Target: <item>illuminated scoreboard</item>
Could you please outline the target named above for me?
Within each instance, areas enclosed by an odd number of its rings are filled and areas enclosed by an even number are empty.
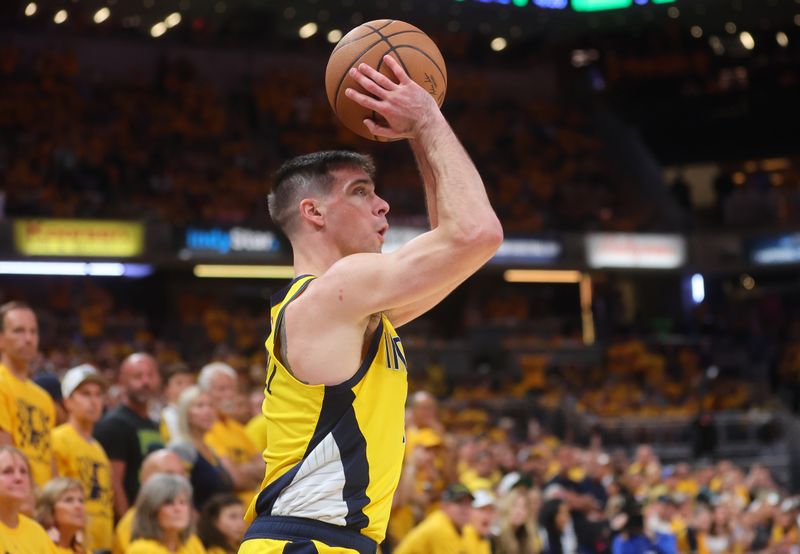
[[[473,0],[474,2],[490,4],[512,5],[522,7],[533,5],[541,8],[554,9],[566,9],[569,7],[576,11],[583,12],[588,12],[609,10],[631,8],[629,7],[651,4],[668,4],[675,3],[676,0]],[[462,2],[465,0],[457,0],[456,1]]]

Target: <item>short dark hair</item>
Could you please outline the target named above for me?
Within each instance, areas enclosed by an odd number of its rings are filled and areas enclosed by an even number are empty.
[[[274,176],[272,189],[268,197],[268,210],[273,221],[288,235],[298,202],[304,197],[310,194],[325,194],[332,181],[331,171],[337,168],[351,166],[360,168],[372,179],[376,173],[373,159],[367,155],[349,151],[339,150],[335,151],[321,151],[303,155],[290,159],[279,168]]]
[[[203,505],[198,524],[197,531],[198,536],[206,549],[217,547],[229,552],[233,546],[238,547],[238,545],[231,545],[223,533],[216,527],[215,522],[224,508],[234,505],[243,505],[243,501],[236,496],[228,493],[217,494],[208,499]]]
[[[181,374],[186,374],[195,375],[195,372],[185,363],[179,361],[166,365],[162,370],[162,380],[165,385],[169,383],[170,379],[175,376]]]
[[[31,307],[26,303],[22,301],[10,301],[0,306],[0,332],[4,331],[5,319],[8,313],[14,310],[19,310],[21,309],[33,311]]]

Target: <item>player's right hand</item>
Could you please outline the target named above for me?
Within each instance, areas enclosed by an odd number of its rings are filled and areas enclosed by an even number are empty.
[[[385,122],[378,122],[371,118],[365,119],[364,123],[371,134],[391,139],[406,138],[416,138],[426,126],[434,124],[438,121],[443,121],[443,117],[435,100],[427,91],[409,77],[398,61],[390,55],[385,55],[383,61],[396,76],[397,82],[364,63],[350,69],[349,74],[368,94],[362,93],[351,88],[346,88],[345,93],[348,97],[362,106],[380,115]]]

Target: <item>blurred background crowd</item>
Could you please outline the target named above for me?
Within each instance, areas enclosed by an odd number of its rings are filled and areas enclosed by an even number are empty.
[[[793,0],[637,2],[626,9],[589,13],[558,9],[560,2],[386,1],[308,2],[68,1],[4,3],[0,53],[0,252],[0,383],[0,545],[12,552],[22,540],[36,552],[235,552],[246,528],[241,518],[263,479],[263,394],[268,301],[285,280],[198,280],[181,255],[164,256],[188,227],[275,229],[265,212],[271,173],[288,157],[314,150],[342,147],[370,153],[378,164],[378,191],[391,204],[391,226],[423,227],[427,221],[417,173],[406,145],[366,143],[337,124],[323,92],[324,63],[339,30],[385,15],[411,21],[432,34],[448,62],[449,82],[443,111],[480,169],[508,237],[559,240],[572,264],[574,245],[592,232],[669,233],[686,237],[692,261],[671,269],[569,266],[591,276],[588,300],[574,283],[513,283],[503,277],[510,264],[489,265],[432,312],[400,330],[410,366],[406,457],[382,553],[799,553],[800,547],[800,299],[795,242],[800,222],[800,169],[797,98],[800,87],[800,6]],[[12,275],[3,269],[8,261],[53,261],[57,255],[30,257],[15,252],[13,223],[24,218],[139,221],[147,226],[144,260],[156,269],[145,279]],[[742,248],[772,235],[789,238],[787,264],[759,266]],[[687,293],[688,277],[704,272],[704,298]]]

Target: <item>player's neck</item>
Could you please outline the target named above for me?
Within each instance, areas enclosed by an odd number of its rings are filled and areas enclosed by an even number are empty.
[[[10,372],[17,378],[24,381],[29,378],[29,365],[25,361],[12,358],[4,354],[5,355],[0,356],[0,363],[9,369]]]
[[[303,244],[293,248],[294,255],[293,264],[295,271],[295,275],[313,275],[318,276],[323,274],[337,261],[342,257],[339,253],[335,251],[326,244],[318,243],[311,244]]]
[[[94,425],[94,422],[87,420],[81,420],[75,417],[70,415],[68,421],[69,423],[83,438],[88,440],[91,439]]]

